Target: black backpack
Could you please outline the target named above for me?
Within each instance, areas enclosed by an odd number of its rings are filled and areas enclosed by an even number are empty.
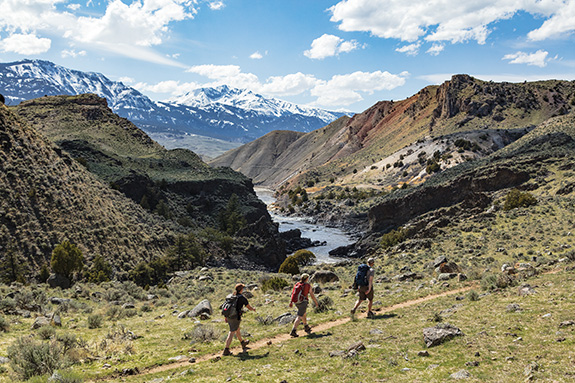
[[[229,294],[226,298],[225,302],[222,304],[221,308],[221,312],[224,317],[232,319],[238,319],[237,304],[238,300],[238,296],[233,294]]]
[[[367,275],[371,267],[366,264],[362,264],[357,267],[359,268],[358,269],[354,280],[354,286],[358,287],[361,286],[368,286],[369,284],[368,280]]]

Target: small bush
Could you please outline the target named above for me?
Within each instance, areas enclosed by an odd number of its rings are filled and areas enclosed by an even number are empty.
[[[318,301],[319,305],[313,309],[317,313],[319,313],[326,312],[332,308],[334,303],[332,299],[328,296],[322,296]]]
[[[292,275],[299,274],[300,270],[299,269],[299,265],[297,259],[292,255],[293,256],[288,256],[281,265],[278,271],[280,273],[290,274]]]
[[[441,314],[436,312],[431,319],[431,321],[439,323],[443,322],[443,318],[444,319]]]
[[[271,325],[275,323],[275,322],[274,318],[270,315],[269,315],[265,317],[257,316],[255,318],[258,323],[265,326]]]
[[[37,331],[38,336],[43,340],[49,340],[53,338],[55,338],[56,332],[56,330],[51,326],[41,326]]]
[[[522,207],[526,207],[537,204],[537,199],[533,195],[528,192],[522,192],[516,189],[512,189],[506,196],[503,208],[506,211],[513,210],[511,209]]]
[[[299,266],[307,266],[313,264],[316,259],[316,257],[314,253],[308,250],[302,249],[301,250],[297,250],[293,255],[294,257],[297,261]]]
[[[407,230],[399,228],[399,229],[390,231],[390,232],[383,235],[380,240],[380,244],[383,249],[388,249],[386,248],[392,247],[406,240],[407,238]]]
[[[56,342],[39,342],[29,337],[21,337],[16,340],[14,344],[8,347],[8,356],[12,368],[23,380],[27,380],[34,376],[50,374],[63,366],[62,353],[61,346]]]
[[[194,342],[210,342],[216,340],[220,338],[220,334],[214,326],[210,324],[208,325],[199,324],[194,327],[190,333],[185,333],[183,338],[192,340]]]
[[[9,326],[8,322],[5,317],[1,316],[0,317],[0,332],[8,332],[9,328]]]
[[[475,290],[471,290],[467,295],[468,299],[471,301],[478,301],[479,299],[479,295]]]
[[[262,281],[261,286],[262,291],[265,292],[269,290],[280,291],[284,289],[285,287],[289,286],[289,283],[284,279],[280,277],[272,277]]]
[[[497,275],[490,273],[488,273],[483,275],[482,279],[480,284],[482,289],[485,290],[489,291],[497,289]]]
[[[88,323],[88,327],[91,329],[100,328],[102,325],[103,319],[101,315],[97,314],[91,314],[93,315],[89,315],[87,319]]]

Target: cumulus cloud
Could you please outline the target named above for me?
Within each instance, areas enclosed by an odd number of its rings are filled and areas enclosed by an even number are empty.
[[[358,48],[358,43],[355,41],[345,41],[341,38],[337,36],[327,34],[326,33],[312,42],[310,49],[305,51],[304,55],[311,59],[323,59],[327,57],[335,56],[342,52],[347,53]]]
[[[435,56],[439,55],[444,49],[446,47],[442,44],[434,44],[425,52],[431,55]]]
[[[223,1],[209,1],[208,4],[209,8],[213,10],[219,10],[225,7],[225,5]]]
[[[57,7],[68,0],[0,0],[0,30],[8,31],[12,35],[17,36],[21,35],[36,36],[37,51],[46,46],[47,39],[42,37],[42,33],[59,34],[73,43],[82,44],[86,47],[100,49],[143,60],[171,65],[178,65],[172,60],[163,59],[150,48],[161,43],[170,31],[170,25],[175,22],[193,18],[197,12],[194,7],[195,1],[185,0],[148,0],[132,1],[129,5],[120,0],[113,0],[108,3],[104,14],[96,16],[77,16],[71,13],[78,9],[78,4],[69,4],[64,12]]]
[[[339,24],[339,29],[345,31],[365,31],[382,38],[391,38],[414,43],[421,39],[434,42],[447,41],[455,43],[473,40],[480,44],[484,44],[495,23],[502,20],[509,19],[519,12],[524,12],[547,19],[539,30],[530,32],[529,39],[540,40],[575,30],[573,22],[575,15],[575,2],[558,0],[480,0],[472,1],[450,0],[413,0],[408,2],[401,0],[343,0],[330,8],[331,20]]]
[[[344,106],[363,100],[360,92],[372,94],[376,91],[386,90],[390,90],[405,84],[406,77],[410,74],[405,71],[398,75],[392,74],[386,71],[364,72],[358,71],[350,74],[333,76],[332,79],[317,85],[311,90],[311,94],[317,98],[315,104],[329,107]]]
[[[1,40],[0,41],[0,50],[4,52],[12,52],[24,55],[34,55],[47,52],[51,46],[51,40],[46,38],[40,38],[33,34],[13,34],[6,38]]]
[[[259,52],[257,51],[255,52],[249,56],[252,59],[262,59],[263,57],[263,55]]]
[[[509,63],[512,64],[524,64],[541,67],[545,67],[547,65],[547,61],[548,51],[538,50],[537,52],[529,54],[524,52],[519,51],[512,54],[508,54],[503,57],[503,60],[510,60]]]
[[[267,95],[274,96],[289,96],[301,94],[313,88],[322,82],[314,76],[299,72],[294,74],[290,74],[283,76],[273,76],[268,78],[265,84],[261,84],[260,92]]]
[[[396,48],[395,51],[402,53],[404,53],[409,56],[415,56],[419,53],[419,49],[421,45],[421,43],[415,43],[413,44],[405,45],[399,48]]]
[[[70,57],[75,58],[79,56],[86,56],[87,54],[88,53],[84,50],[78,52],[73,49],[69,50],[64,50],[61,52],[61,56],[64,58]]]

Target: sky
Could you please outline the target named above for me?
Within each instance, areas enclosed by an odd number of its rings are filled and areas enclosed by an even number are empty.
[[[71,69],[101,73],[113,80],[134,87],[154,100],[170,100],[196,88],[223,85],[251,90],[256,93],[296,103],[337,111],[361,112],[381,100],[397,100],[409,97],[428,85],[441,84],[455,74],[468,74],[483,80],[518,82],[551,79],[575,80],[575,0],[196,0],[0,0],[0,61],[5,63],[25,59],[44,59]]]

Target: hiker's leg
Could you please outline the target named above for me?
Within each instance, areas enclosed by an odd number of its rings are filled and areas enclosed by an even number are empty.
[[[229,349],[230,346],[234,336],[235,332],[232,332],[230,331],[227,338],[225,346],[226,349]]]
[[[301,321],[301,317],[299,316],[298,315],[294,322],[292,330],[296,330]]]
[[[358,299],[358,300],[355,304],[354,309],[353,307],[353,311],[356,311],[357,309],[363,301],[363,300]]]
[[[368,301],[368,312],[371,312],[372,311],[372,307],[373,301],[374,300],[370,299]]]
[[[241,344],[243,341],[243,340],[241,336],[241,332],[239,327],[236,331],[236,333],[235,333],[237,338],[240,342]]]
[[[303,313],[305,314],[301,317],[301,321],[305,327],[306,325],[307,327],[307,313]]]

